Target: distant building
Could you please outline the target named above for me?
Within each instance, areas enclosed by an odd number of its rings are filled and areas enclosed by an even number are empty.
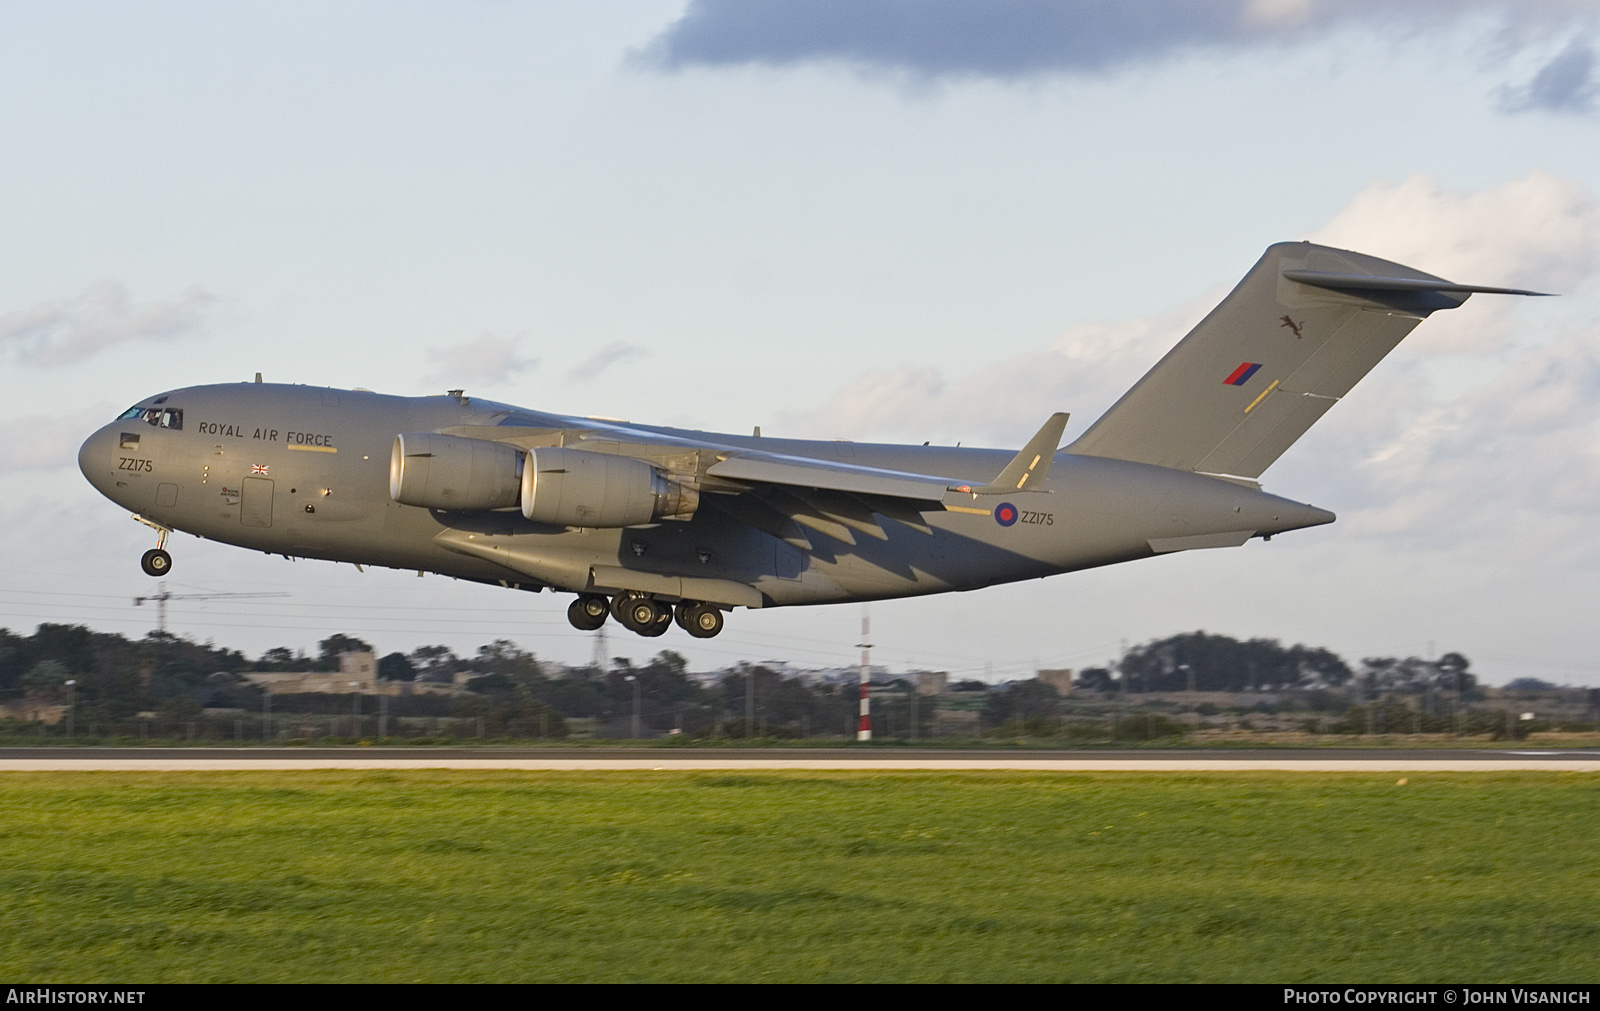
[[[39,721],[49,725],[55,725],[64,719],[68,709],[66,705],[56,705],[33,699],[0,703],[0,717],[31,722]]]
[[[1055,688],[1059,696],[1072,694],[1074,682],[1074,671],[1070,669],[1042,669],[1037,671],[1038,680]]]
[[[935,712],[935,725],[934,730],[936,735],[970,736],[975,735],[981,730],[980,713],[975,710],[958,710],[940,709]]]
[[[348,694],[354,692],[378,695],[405,695],[431,693],[454,694],[461,690],[457,685],[464,684],[465,676],[457,673],[454,684],[379,681],[377,674],[377,655],[372,652],[347,652],[339,655],[339,672],[244,672],[244,677],[251,683],[264,688],[274,694],[298,694],[305,693]]]

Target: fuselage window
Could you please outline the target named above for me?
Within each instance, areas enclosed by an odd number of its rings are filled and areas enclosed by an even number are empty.
[[[141,412],[144,421],[153,426],[177,430],[182,430],[182,410],[152,408]]]

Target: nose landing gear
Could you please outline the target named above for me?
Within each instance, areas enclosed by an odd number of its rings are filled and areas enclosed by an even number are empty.
[[[156,530],[158,534],[157,546],[142,555],[140,564],[143,571],[148,575],[154,577],[162,577],[168,575],[172,566],[172,557],[164,548],[170,529],[155,523],[141,516],[133,515],[134,519]]]

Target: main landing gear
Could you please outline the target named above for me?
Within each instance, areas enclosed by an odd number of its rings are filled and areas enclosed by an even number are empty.
[[[578,630],[591,631],[599,629],[605,622],[609,613],[609,601],[603,595],[582,595],[573,601],[568,610],[568,620]]]
[[[719,634],[725,624],[721,610],[713,605],[688,601],[679,602],[675,611],[676,622],[692,636],[698,638],[710,638]]]
[[[578,630],[591,631],[599,629],[610,615],[627,629],[645,637],[656,637],[665,633],[674,621],[692,636],[699,638],[711,638],[720,633],[725,625],[722,611],[714,604],[695,601],[681,601],[674,607],[651,597],[635,593],[619,593],[610,599],[600,594],[581,594],[568,606],[568,620]]]
[[[668,606],[649,597],[619,594],[611,601],[611,613],[626,628],[642,636],[655,637],[664,634],[670,626],[672,612]]]
[[[148,575],[154,577],[163,577],[169,574],[172,566],[172,557],[165,549],[166,537],[172,531],[135,514],[134,519],[156,530],[158,534],[157,546],[142,555],[140,564],[143,571]]]

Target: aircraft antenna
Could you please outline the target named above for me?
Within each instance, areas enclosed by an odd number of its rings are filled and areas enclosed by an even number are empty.
[[[870,684],[870,619],[867,606],[863,604],[861,642],[857,645],[861,648],[859,719],[857,737],[857,741],[870,741],[872,737],[869,688]]]
[[[158,607],[158,628],[161,636],[165,638],[167,634],[167,602],[172,599],[191,600],[224,598],[269,597],[285,597],[290,595],[286,592],[206,593],[172,594],[163,580],[158,593],[146,596],[138,596],[132,599],[135,606],[140,606],[147,601],[155,601]]]

